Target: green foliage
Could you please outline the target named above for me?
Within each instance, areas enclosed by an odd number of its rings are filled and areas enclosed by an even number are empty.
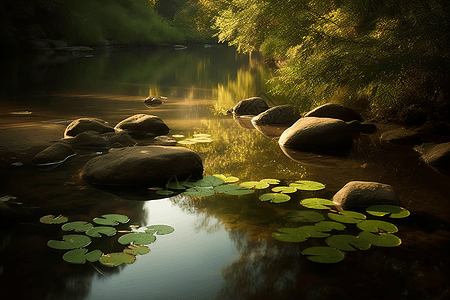
[[[116,234],[117,232],[117,230],[115,228],[107,226],[97,226],[99,227],[94,227],[86,231],[86,235],[93,237],[101,237],[101,234],[103,234],[107,236],[112,236]]]
[[[389,214],[389,218],[402,218],[406,217],[410,215],[410,212],[406,209],[398,206],[390,205],[374,205],[367,208],[366,212],[372,215],[381,217]]]
[[[328,212],[328,217],[333,220],[339,222],[345,223],[354,224],[358,223],[366,219],[366,215],[357,212],[349,211],[340,211],[339,214],[329,213]]]
[[[86,246],[91,243],[91,239],[87,236],[83,235],[64,235],[62,241],[56,240],[52,240],[48,241],[47,245],[52,248],[62,250],[69,250],[73,249],[82,248]]]
[[[84,232],[92,228],[93,226],[92,224],[84,221],[78,221],[74,222],[70,222],[65,224],[60,228],[65,231],[69,231],[73,230],[76,232]]]
[[[333,201],[327,199],[319,198],[308,198],[301,201],[300,200],[300,204],[305,207],[315,209],[329,209],[329,206],[335,205]]]
[[[129,233],[122,236],[118,239],[118,242],[123,245],[129,244],[140,245],[145,245],[153,243],[156,239],[156,238],[152,233],[144,232],[139,232],[135,233]]]
[[[100,259],[100,257],[104,254],[99,250],[94,250],[88,253],[88,249],[82,248],[84,249],[77,249],[66,252],[63,256],[63,260],[70,263],[79,264],[83,264],[87,261],[92,262],[94,262]]]
[[[339,250],[329,247],[317,246],[319,247],[313,247],[307,248],[302,251],[302,254],[307,256],[307,260],[308,259],[314,262],[325,263],[336,263],[342,261],[345,257],[343,253]]]
[[[127,216],[119,214],[106,214],[101,217],[102,218],[98,217],[94,218],[93,221],[94,222],[101,225],[108,225],[115,226],[119,224],[120,223],[126,223],[130,220],[129,219]]]
[[[123,264],[131,264],[135,262],[136,260],[136,256],[134,255],[122,252],[118,252],[114,253],[104,254],[99,260],[103,265],[111,267],[115,267],[119,266]]]
[[[335,236],[331,236],[326,239],[327,244],[334,248],[345,251],[356,251],[357,249],[362,250],[367,250],[371,247],[371,243],[364,239],[360,238],[356,236],[348,235],[333,235]]]
[[[264,193],[266,194],[263,194],[258,198],[262,201],[269,201],[273,203],[283,203],[288,201],[292,198],[290,196],[282,193]]]

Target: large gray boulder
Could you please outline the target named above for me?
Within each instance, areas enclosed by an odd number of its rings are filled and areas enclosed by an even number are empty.
[[[435,144],[425,144],[417,147],[414,149],[421,154],[421,159],[427,164],[441,173],[445,175],[450,176],[450,141],[445,143]]]
[[[89,131],[93,131],[101,133],[114,132],[114,128],[105,121],[97,118],[82,118],[75,120],[68,125],[64,133],[64,138],[74,137],[83,132]]]
[[[322,117],[339,119],[345,122],[350,122],[348,121],[356,120],[362,122],[363,120],[360,114],[350,108],[340,105],[331,103],[327,103],[312,110],[305,114],[304,117]]]
[[[71,146],[67,144],[61,142],[57,142],[35,155],[31,162],[33,164],[37,166],[44,166],[60,164],[70,157],[75,155],[75,153]]]
[[[198,179],[202,178],[203,168],[202,161],[198,154],[186,148],[180,147],[150,146],[137,146],[133,147],[114,149],[107,154],[91,159],[83,168],[81,174],[82,179],[94,185],[119,186],[153,186],[167,183],[176,176],[178,180],[185,180],[190,177],[193,179]]]
[[[137,114],[126,119],[118,123],[114,128],[117,132],[124,131],[131,135],[134,138],[145,138],[158,136],[167,134],[170,130],[168,126],[158,117],[153,115],[141,114]]]
[[[309,117],[300,119],[290,127],[283,132],[279,139],[280,146],[297,150],[316,153],[335,155],[346,155],[351,148],[353,143],[352,135],[346,123],[341,120],[329,118],[323,118]]]
[[[363,209],[372,205],[394,205],[401,206],[401,203],[396,193],[390,185],[375,182],[357,181],[351,181],[343,187],[333,196],[332,201],[339,207],[344,210],[351,209]]]
[[[242,100],[236,104],[232,110],[232,113],[238,115],[258,115],[263,112],[270,108],[269,107],[267,103],[260,97],[253,97],[246,99]]]
[[[298,110],[294,106],[288,105],[281,105],[270,108],[263,112],[258,115],[251,120],[254,125],[283,125],[288,127],[295,123],[301,116]]]

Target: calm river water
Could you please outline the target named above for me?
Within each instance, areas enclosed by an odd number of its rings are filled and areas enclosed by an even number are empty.
[[[298,180],[313,180],[325,184],[325,190],[314,192],[296,191],[288,202],[278,204],[260,201],[258,196],[271,188],[242,196],[219,194],[207,197],[193,197],[182,194],[157,200],[139,201],[96,189],[79,179],[78,172],[95,153],[80,153],[57,168],[45,171],[37,169],[28,163],[38,149],[4,157],[1,172],[0,196],[11,195],[26,208],[36,212],[31,219],[18,220],[0,228],[0,299],[75,299],[79,300],[152,299],[392,299],[450,299],[450,270],[450,178],[440,175],[419,161],[416,153],[409,148],[380,144],[376,134],[359,136],[348,159],[301,156],[293,160],[280,150],[276,138],[268,138],[257,130],[242,127],[224,113],[240,100],[266,91],[265,81],[271,76],[259,57],[237,54],[231,47],[199,47],[186,50],[124,51],[77,58],[57,57],[5,62],[0,95],[0,131],[13,128],[32,130],[52,125],[61,127],[61,138],[68,123],[80,117],[97,117],[114,124],[137,113],[157,115],[171,128],[170,135],[210,134],[213,142],[185,145],[200,154],[204,163],[204,175],[221,174],[238,177],[241,182],[269,178],[280,179],[282,186]],[[299,204],[300,200],[311,197],[331,198],[343,185],[352,180],[375,181],[392,185],[402,202],[412,213],[411,217],[396,220],[384,218],[398,227],[402,245],[392,248],[373,247],[364,251],[346,251],[344,260],[335,264],[320,264],[309,261],[300,251],[312,246],[326,246],[325,238],[311,238],[301,243],[285,243],[274,240],[271,235],[277,228],[302,226],[309,223],[293,223],[286,218],[286,213],[306,209]],[[59,225],[42,225],[38,219],[45,214],[65,215],[72,221],[91,221],[95,217],[113,213],[126,214],[131,221],[121,227],[163,224],[174,227],[174,233],[158,235],[155,242],[149,245],[150,253],[138,256],[134,264],[111,268],[96,262],[80,265],[63,262],[64,251],[50,249],[46,242],[64,235]],[[91,250],[100,249],[105,253],[118,252],[125,248],[117,242],[117,236],[99,238],[87,247]],[[166,95],[167,101],[159,107],[146,107],[142,101],[149,95]],[[354,225],[347,225],[346,233],[358,234]],[[22,166],[12,166],[12,162],[22,162]],[[326,217],[327,212],[315,210]]]

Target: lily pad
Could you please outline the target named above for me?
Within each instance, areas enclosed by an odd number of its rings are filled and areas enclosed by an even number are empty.
[[[185,190],[186,188],[185,186],[178,182],[169,182],[171,183],[167,183],[165,186],[170,189],[181,190]]]
[[[279,232],[273,232],[272,235],[273,238],[279,241],[286,242],[301,242],[305,241],[309,238],[310,234],[306,231],[302,230],[300,230],[297,228],[280,228],[276,230],[281,231]]]
[[[135,256],[139,255],[143,255],[149,253],[150,251],[151,250],[147,247],[145,246],[131,245],[127,248],[122,251],[127,254],[135,255]]]
[[[239,178],[238,178],[234,176],[230,176],[228,177],[222,174],[215,174],[212,176],[214,176],[222,180],[223,180],[224,183],[233,183],[239,181]]]
[[[380,234],[375,234],[368,231],[363,231],[359,233],[359,237],[362,239],[366,240],[370,243],[375,246],[382,247],[395,247],[400,245],[401,243],[401,239],[394,235],[390,233]]]
[[[240,184],[240,186],[245,188],[252,189],[252,188],[257,189],[264,189],[268,187],[269,187],[269,183],[265,182],[257,181],[248,181]]]
[[[174,192],[170,190],[157,190],[156,193],[160,195],[166,195],[166,196],[174,194]]]
[[[77,221],[73,222],[70,222],[65,224],[60,228],[65,231],[69,231],[73,230],[76,232],[84,232],[92,228],[93,226],[92,224],[84,221]]]
[[[355,224],[360,222],[366,219],[366,215],[357,212],[351,211],[340,211],[339,214],[332,213],[328,213],[328,217],[333,220],[339,222],[344,223]]]
[[[332,221],[323,221],[316,223],[315,226],[323,227],[331,229],[339,230],[343,230],[347,227],[344,224]]]
[[[357,224],[357,227],[362,230],[371,232],[375,233],[382,232],[386,232],[393,233],[398,232],[398,228],[393,224],[388,222],[377,220],[366,220]]]
[[[68,218],[64,216],[61,215],[57,216],[51,215],[47,215],[40,218],[40,222],[46,224],[59,224],[66,223],[68,220]]]
[[[98,261],[103,254],[102,251],[98,250],[94,250],[88,253],[88,249],[83,248],[85,249],[77,249],[66,252],[63,256],[63,260],[70,263],[79,264],[83,264],[87,261],[92,262]]]
[[[173,231],[174,233],[174,228],[168,225],[151,225],[146,227],[146,228],[152,230],[156,230],[155,233],[159,235],[163,235],[172,233]]]
[[[97,226],[99,227],[94,227],[90,229],[87,231],[86,232],[87,235],[93,237],[101,237],[101,233],[102,234],[109,236],[112,236],[116,234],[117,232],[117,230],[115,228],[107,226]]]
[[[286,186],[280,186],[272,188],[273,193],[274,192],[289,193],[293,193],[297,191],[298,190],[294,187]]]
[[[308,198],[303,200],[300,203],[302,206],[313,209],[329,209],[329,206],[332,206],[336,204],[332,201],[327,199],[319,198]]]
[[[389,205],[374,205],[367,208],[366,212],[372,215],[381,217],[382,216],[389,215],[389,218],[404,218],[409,216],[410,215],[410,211],[406,209],[399,206]]]
[[[194,196],[210,196],[215,194],[215,190],[208,187],[195,187],[187,189],[184,193],[185,195]]]
[[[186,183],[188,187],[194,187],[192,186],[199,187],[206,187],[217,186],[225,182],[221,179],[215,176],[207,176],[193,183]],[[189,185],[189,184],[193,184],[194,185]]]
[[[325,185],[319,182],[306,180],[299,180],[292,183],[289,185],[301,190],[316,191],[321,190],[325,188]]]
[[[304,210],[302,211],[294,211],[284,214],[286,215],[283,215],[291,221],[296,222],[301,222],[312,223],[321,221],[325,220],[325,217],[320,213],[313,211],[308,211]]]
[[[289,201],[291,198],[291,197],[285,194],[279,193],[265,193],[267,194],[263,194],[258,198],[262,201],[269,201],[273,203],[281,203]]]
[[[145,245],[153,243],[156,239],[156,237],[151,233],[143,232],[140,232],[136,233],[129,233],[122,236],[118,239],[119,243],[124,245],[132,243],[135,245]]]
[[[134,263],[136,259],[136,255],[129,254],[122,252],[115,252],[117,253],[113,253],[105,254],[99,258],[99,262],[106,266],[113,267],[119,266],[123,264],[130,264]]]
[[[305,226],[302,226],[297,228],[298,230],[302,230],[308,232],[310,236],[310,237],[317,238],[322,238],[330,236],[330,234],[325,232],[327,231],[331,231],[332,229],[325,227],[321,227],[313,225],[309,225]]]
[[[120,223],[126,223],[130,220],[129,219],[127,216],[119,214],[104,214],[106,215],[102,215],[102,218],[98,217],[99,218],[94,218],[93,221],[94,222],[100,225],[106,225],[115,226],[119,224]]]
[[[368,241],[357,236],[349,235],[334,235],[327,238],[326,241],[328,245],[334,248],[345,251],[356,251],[357,249],[362,250],[368,250],[371,246],[371,245]]]
[[[245,195],[249,194],[254,193],[254,190],[250,189],[235,185],[221,185],[216,187],[213,189],[217,192],[224,193],[230,195]]]
[[[307,255],[307,259],[314,262],[323,263],[336,263],[342,261],[345,257],[343,253],[339,250],[329,247],[321,246],[317,246],[319,247],[312,247],[304,249],[302,252],[303,255]]]
[[[280,180],[276,179],[263,179],[259,181],[262,182],[270,184],[279,184],[280,182]]]
[[[178,141],[179,144],[186,145],[195,144],[198,142],[193,141],[190,139],[184,139],[186,140],[182,140]]]
[[[87,236],[83,235],[65,235],[61,238],[63,239],[62,241],[56,240],[52,240],[48,241],[47,245],[52,248],[55,249],[66,250],[70,250],[79,248],[83,248],[91,243],[91,239]]]

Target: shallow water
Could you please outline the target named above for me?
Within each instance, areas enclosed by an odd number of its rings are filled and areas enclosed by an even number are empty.
[[[231,108],[238,100],[258,94],[267,89],[263,84],[270,74],[257,56],[238,55],[230,47],[212,48],[107,53],[88,57],[9,61],[5,65],[8,75],[1,82],[0,129],[36,130],[49,125],[59,126],[62,135],[65,127],[71,120],[82,117],[97,117],[114,124],[127,117],[139,113],[153,114],[162,118],[171,129],[170,135],[182,134],[188,137],[198,133],[210,134],[214,142],[186,146],[199,153],[204,163],[205,175],[222,174],[237,176],[243,181],[277,178],[285,184],[302,179],[319,181],[326,185],[326,189],[318,192],[295,192],[289,202],[278,204],[261,202],[258,197],[268,189],[243,196],[216,195],[208,197],[190,197],[183,194],[158,200],[132,201],[130,196],[95,189],[79,179],[78,172],[95,153],[80,153],[55,169],[44,171],[35,168],[28,163],[38,149],[32,149],[2,158],[0,196],[13,194],[34,217],[13,221],[0,229],[0,299],[311,299],[445,299],[449,297],[450,203],[450,180],[419,161],[416,153],[411,148],[380,144],[376,134],[357,137],[350,156],[344,159],[299,155],[292,159],[279,148],[276,138],[269,138],[257,131],[239,126],[232,117],[213,113]],[[309,261],[300,252],[307,247],[327,245],[323,238],[312,238],[302,243],[281,243],[270,237],[275,228],[304,225],[288,223],[283,213],[304,209],[298,202],[307,197],[329,198],[344,185],[351,180],[376,181],[392,185],[402,202],[413,214],[409,218],[391,221],[398,226],[402,244],[394,248],[373,247],[365,251],[346,252],[345,260],[336,264],[320,264]],[[129,215],[131,225],[168,224],[176,229],[172,234],[157,236],[156,242],[149,245],[150,253],[138,257],[134,264],[113,268],[106,267],[97,262],[78,265],[66,263],[61,258],[64,253],[47,247],[46,242],[64,235],[59,225],[40,225],[39,217],[46,214],[64,214],[71,221],[89,221],[108,212]],[[95,239],[88,249],[100,249],[105,253],[118,252],[124,249],[115,236]],[[144,106],[143,99],[150,95],[168,96],[168,100],[162,106],[151,108]],[[24,166],[14,167],[9,163],[21,161]],[[346,232],[358,234],[350,224]]]

